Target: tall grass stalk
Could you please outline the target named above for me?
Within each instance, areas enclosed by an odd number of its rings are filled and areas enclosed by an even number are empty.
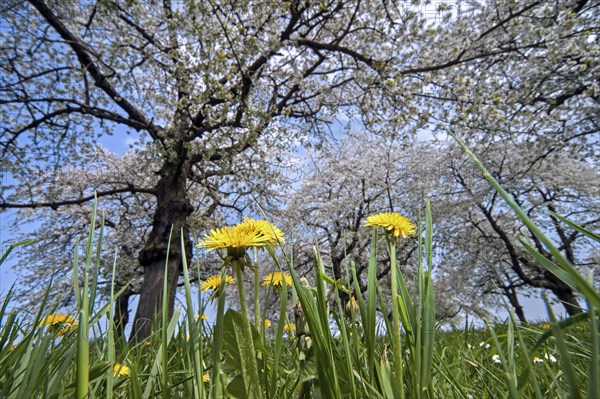
[[[556,340],[557,348],[560,354],[561,365],[569,387],[569,397],[572,399],[577,399],[581,397],[579,390],[579,385],[573,365],[570,353],[567,347],[562,329],[558,325],[556,316],[547,296],[544,296],[544,300],[552,325],[552,331]]]
[[[168,312],[169,306],[169,279],[174,277],[169,277],[169,257],[173,230],[173,226],[171,226],[167,246],[164,270],[163,286],[161,310],[161,319],[160,328],[161,336],[160,357],[162,362],[160,370],[162,389],[162,397],[165,399],[170,399],[171,393],[169,387],[168,362],[169,361],[168,352],[168,331],[166,327],[169,320],[169,316]]]
[[[202,323],[200,323],[200,329],[197,328],[198,324],[195,320],[194,308],[191,295],[191,285],[189,275],[183,230],[183,227],[180,234],[181,240],[183,276],[184,280],[184,288],[186,303],[186,311],[187,321],[190,337],[191,347],[193,362],[193,390],[195,398],[204,398],[203,369],[201,360],[203,357],[203,338]]]
[[[404,309],[403,316],[405,330],[407,334],[412,334],[412,326],[408,318],[406,307],[407,304],[403,302],[404,298],[398,295],[399,272],[396,260],[396,242],[388,239],[388,251],[390,258],[391,284],[391,295],[392,301],[391,305],[392,311],[392,329],[388,331],[392,339],[392,351],[394,358],[394,365],[395,369],[394,373],[395,383],[395,387],[401,399],[405,398],[403,375],[403,363],[401,337],[400,314]]]
[[[222,345],[223,339],[224,316],[225,302],[226,270],[226,265],[224,265],[221,272],[221,282],[218,288],[216,320],[214,331],[213,360],[212,358],[213,375],[212,398],[223,397],[223,390],[221,374]]]
[[[107,371],[106,384],[107,382],[106,399],[112,399],[113,397],[114,374],[113,369],[115,362],[115,351],[114,328],[114,316],[113,307],[109,306],[108,320],[107,325],[107,357],[108,361],[111,366]],[[110,299],[110,304],[115,303],[115,291],[114,293],[116,271],[117,257],[117,251],[115,251],[111,276]]]
[[[587,392],[589,398],[596,398],[600,397],[600,324],[596,315],[598,314],[598,308],[588,302],[588,310],[591,316],[590,319],[590,331],[592,346],[590,367],[589,370],[589,384]]]
[[[87,397],[89,393],[89,370],[90,366],[89,351],[89,325],[88,325],[91,306],[90,303],[90,280],[89,269],[92,262],[93,254],[93,242],[95,230],[97,207],[97,198],[95,195],[92,211],[92,215],[86,250],[86,258],[84,264],[84,287],[81,296],[80,306],[78,310],[79,322],[77,345],[77,398],[82,399]],[[95,287],[98,275],[93,275],[94,282],[91,286]],[[101,225],[99,241],[101,240],[103,229]],[[75,264],[73,269],[78,270],[77,264]],[[73,278],[78,280],[78,273]],[[77,254],[77,246],[75,252]]]

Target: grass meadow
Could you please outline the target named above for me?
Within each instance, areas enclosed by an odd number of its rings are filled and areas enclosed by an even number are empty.
[[[227,254],[220,279],[214,282],[215,320],[205,320],[192,297],[188,268],[184,260],[185,306],[176,308],[170,319],[164,310],[150,339],[136,343],[117,338],[112,321],[114,298],[121,293],[113,291],[106,305],[96,304],[96,280],[101,239],[94,236],[96,220],[92,220],[83,265],[74,256],[74,271],[83,271],[83,287],[75,281],[78,311],[66,316],[49,311],[45,301],[27,315],[10,311],[12,291],[4,297],[0,311],[0,398],[218,398],[222,397],[259,398],[600,398],[600,337],[598,312],[600,297],[587,276],[580,275],[495,181],[467,148],[463,147],[500,195],[552,254],[552,259],[543,258],[525,239],[522,244],[538,262],[572,287],[587,301],[587,312],[559,321],[548,304],[548,322],[529,325],[517,323],[512,313],[506,323],[475,328],[467,322],[462,329],[446,330],[436,323],[431,277],[434,267],[432,253],[432,223],[428,202],[425,213],[415,222],[419,256],[416,292],[409,293],[404,277],[395,262],[396,240],[404,239],[376,226],[373,230],[367,295],[361,296],[358,285],[348,286],[327,276],[318,248],[314,252],[314,278],[312,284],[296,275],[293,259],[274,246],[265,245],[281,274],[266,288],[279,297],[279,318],[267,321],[259,297],[246,298],[240,279],[252,279],[255,272],[247,263],[245,251]],[[382,297],[376,277],[378,240],[385,240],[390,260],[392,300]],[[235,277],[241,310],[226,309],[224,290],[228,275]],[[599,236],[563,219],[567,225],[600,242]],[[343,304],[338,300],[340,291],[355,299]],[[355,275],[355,265],[347,264],[347,275]],[[255,301],[253,315],[248,313],[248,301]],[[255,293],[260,284],[255,274]]]

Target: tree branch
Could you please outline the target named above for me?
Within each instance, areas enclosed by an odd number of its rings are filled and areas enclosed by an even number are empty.
[[[151,189],[137,188],[133,186],[129,187],[97,192],[94,194],[71,200],[56,201],[50,202],[13,203],[0,202],[0,209],[19,208],[39,208],[48,207],[55,210],[62,206],[80,204],[93,200],[96,196],[98,198],[112,195],[120,193],[144,193],[156,195],[155,190]]]
[[[92,77],[96,85],[110,97],[120,108],[124,110],[131,119],[141,124],[154,140],[159,140],[158,136],[159,128],[154,125],[132,104],[119,95],[116,90],[92,59],[90,55],[88,46],[81,40],[72,33],[42,0],[28,0],[40,13],[45,19],[68,44],[74,52],[82,66]]]

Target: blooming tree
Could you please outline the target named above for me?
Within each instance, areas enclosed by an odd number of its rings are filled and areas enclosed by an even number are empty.
[[[2,77],[2,118],[5,122],[0,138],[6,167],[21,187],[41,183],[32,179],[31,165],[37,162],[50,171],[86,163],[82,145],[94,143],[101,134],[121,136],[137,132],[144,141],[142,148],[153,151],[156,161],[151,186],[141,186],[131,180],[96,193],[100,199],[122,193],[145,193],[155,197],[151,227],[137,258],[145,273],[133,333],[142,339],[151,332],[150,322],[160,306],[169,233],[174,232],[169,254],[169,303],[172,310],[183,251],[179,242],[184,241],[187,256],[193,254],[188,221],[195,209],[190,193],[191,185],[206,188],[211,194],[224,187],[234,192],[244,192],[271,167],[285,161],[267,152],[289,147],[335,115],[349,100],[367,110],[380,93],[379,78],[390,73],[406,75],[406,83],[438,65],[423,64],[419,70],[412,71],[415,63],[405,64],[407,70],[391,69],[391,65],[401,66],[400,43],[420,28],[421,18],[401,8],[379,8],[363,2],[207,2],[102,2],[79,4],[33,0],[8,6],[3,14]],[[2,208],[48,207],[57,209],[70,204],[84,204],[92,198],[92,185],[76,194],[53,191],[51,180],[42,188],[25,197],[10,187],[2,187]],[[204,200],[201,211],[210,213],[224,203],[215,193]]]
[[[481,75],[477,88],[488,84],[480,70],[520,63],[535,48],[539,59],[550,43],[556,50],[587,33],[569,34],[582,21],[593,25],[595,9],[586,1],[562,1],[551,10],[543,1],[469,2],[464,14],[447,12],[447,18],[432,23],[418,8],[420,2],[338,1],[265,1],[155,2],[133,1],[66,2],[31,0],[4,7],[2,21],[0,118],[5,122],[0,132],[3,167],[15,180],[17,186],[5,185],[0,190],[0,208],[57,209],[90,202],[95,184],[85,185],[77,192],[57,190],[54,179],[41,179],[32,164],[53,171],[84,168],[90,153],[101,134],[123,138],[134,133],[142,139],[138,150],[153,158],[145,180],[118,181],[97,191],[100,202],[126,193],[151,197],[151,226],[139,251],[132,253],[144,274],[133,333],[138,339],[150,335],[150,322],[159,307],[163,281],[168,277],[169,305],[172,310],[184,246],[187,257],[192,255],[190,223],[195,213],[209,217],[233,203],[219,193],[250,194],[259,181],[285,164],[284,149],[321,135],[339,115],[347,114],[373,132],[409,133],[424,124],[444,100],[468,104],[469,94],[449,95],[455,91],[444,83],[450,79],[462,90],[471,86],[460,82],[460,74]],[[576,93],[563,102],[556,101],[557,111],[581,96],[595,97],[593,83],[563,93]],[[593,57],[573,60],[582,71],[593,70]],[[191,195],[203,192],[198,203]],[[473,112],[478,115],[487,107],[481,106]],[[168,257],[168,276],[163,274]],[[172,228],[173,241],[167,245]]]
[[[439,185],[442,154],[432,143],[414,143],[408,146],[405,141],[393,140],[382,140],[363,130],[350,133],[336,144],[332,143],[321,150],[312,151],[302,168],[296,172],[301,185],[293,189],[280,218],[294,239],[295,263],[302,273],[310,276],[312,264],[312,246],[316,244],[323,257],[327,269],[336,280],[342,280],[352,287],[353,279],[345,273],[350,262],[355,262],[359,287],[364,292],[367,288],[367,269],[372,230],[365,225],[369,216],[382,212],[395,211],[407,216],[416,224],[419,212],[423,215],[425,197],[434,194]],[[412,236],[397,240],[398,262],[410,285],[416,274],[416,258],[417,241]],[[453,295],[440,296],[438,303],[438,315],[443,318],[454,315],[457,311]],[[378,254],[381,258],[377,275],[378,281],[387,282],[390,276],[389,258],[381,241]],[[432,202],[435,222],[447,211],[436,196]],[[390,284],[381,283],[381,289],[386,293]],[[351,299],[341,292],[341,299],[345,302]]]
[[[595,191],[598,176],[594,168],[597,163],[597,136],[599,132],[598,69],[598,6],[588,1],[567,1],[553,4],[545,2],[505,3],[497,6],[478,9],[479,15],[486,15],[488,22],[478,26],[463,18],[457,18],[453,29],[464,30],[465,43],[446,48],[459,53],[471,41],[486,36],[493,36],[517,51],[499,54],[438,73],[439,82],[430,86],[431,104],[443,100],[444,106],[434,111],[434,118],[449,124],[475,151],[491,172],[509,191],[523,208],[557,241],[567,257],[584,271],[595,263],[590,259],[595,250],[580,234],[567,228],[548,212],[556,212],[592,229],[597,227]],[[570,288],[534,263],[520,248],[515,235],[534,237],[519,224],[501,201],[471,167],[471,163],[455,150],[448,160],[451,184],[447,187],[459,209],[452,214],[458,217],[440,232],[453,231],[464,235],[460,241],[444,240],[455,265],[474,273],[468,284],[477,284],[482,292],[500,291],[506,296],[520,318],[525,319],[517,294],[530,292],[532,288],[548,289],[563,303],[570,315],[579,311],[578,302]],[[533,241],[541,253],[548,254],[540,243]]]
[[[534,288],[548,290],[564,305],[567,312],[572,315],[582,311],[575,294],[571,288],[532,259],[516,239],[523,236],[532,242],[537,250],[545,256],[550,257],[549,251],[518,220],[495,191],[491,191],[487,181],[476,172],[458,148],[453,148],[446,162],[451,178],[445,182],[451,187],[447,201],[454,204],[454,211],[448,214],[445,226],[439,229],[444,245],[448,245],[447,253],[454,273],[467,273],[466,269],[470,270],[472,283],[479,285],[481,292],[499,292],[507,297],[519,318],[525,322],[525,316],[517,297],[517,293],[528,294]],[[540,159],[538,154],[544,150],[530,146],[516,146],[505,143],[497,143],[480,152],[480,157],[494,176],[538,225],[558,243],[558,247],[573,264],[585,275],[599,265],[591,258],[597,250],[585,236],[561,222],[553,213],[566,217],[583,227],[594,231],[600,227],[599,211],[597,198],[600,193],[597,183],[600,177],[596,168],[588,162],[578,160],[566,152],[554,152]]]
[[[431,198],[434,229],[436,267],[433,274],[440,317],[451,317],[465,312],[481,316],[488,316],[490,311],[503,307],[498,295],[505,296],[521,320],[526,320],[518,295],[530,295],[535,288],[551,292],[572,315],[580,311],[578,300],[571,288],[540,266],[530,257],[517,240],[520,235],[534,240],[537,250],[549,257],[548,252],[520,222],[457,146],[447,141],[418,143],[408,147],[405,142],[386,142],[363,131],[349,134],[338,146],[332,145],[314,153],[306,162],[305,170],[298,172],[302,183],[292,194],[281,220],[288,220],[296,240],[294,253],[307,260],[295,263],[310,270],[310,247],[317,242],[334,277],[351,282],[346,273],[345,262],[356,261],[359,284],[365,290],[370,231],[363,228],[368,216],[376,212],[396,210],[415,219],[427,195]],[[545,232],[556,239],[569,260],[585,274],[595,266],[593,245],[580,233],[559,222],[550,212],[558,213],[589,229],[596,230],[600,223],[597,216],[598,172],[590,163],[573,159],[566,151],[555,152],[539,159],[539,154],[545,152],[542,144],[520,147],[507,141],[475,147],[487,167]],[[401,270],[409,276],[414,275],[416,241],[398,240]],[[390,268],[382,267],[378,272],[378,279],[387,279]]]

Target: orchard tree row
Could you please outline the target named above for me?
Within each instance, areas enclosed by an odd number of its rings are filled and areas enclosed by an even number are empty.
[[[525,209],[546,226],[569,259],[584,269],[597,263],[598,254],[578,233],[567,230],[548,211],[559,213],[593,230],[597,225],[597,154],[593,151],[599,127],[599,5],[592,1],[450,1],[432,15],[421,2],[339,1],[110,1],[79,2],[12,0],[2,7],[0,57],[0,145],[2,168],[9,177],[0,188],[0,210],[17,210],[17,224],[32,220],[39,225],[37,251],[19,265],[30,276],[24,282],[31,301],[37,289],[53,275],[60,282],[52,293],[66,305],[71,299],[69,251],[77,234],[86,230],[95,191],[104,214],[107,246],[101,272],[107,284],[114,251],[118,250],[118,284],[127,287],[115,314],[125,322],[129,296],[141,295],[131,336],[139,340],[151,334],[151,319],[159,312],[166,258],[168,265],[169,309],[173,309],[181,267],[181,240],[200,280],[215,267],[215,260],[194,254],[192,243],[210,228],[239,220],[242,214],[257,214],[259,205],[294,233],[291,243],[300,249],[318,242],[329,254],[333,275],[343,277],[343,265],[349,256],[364,273],[365,233],[362,221],[373,211],[398,210],[415,218],[428,194],[434,203],[440,264],[435,279],[442,289],[444,314],[450,317],[463,311],[483,313],[498,294],[505,295],[523,319],[517,295],[535,287],[551,291],[571,314],[578,311],[578,300],[569,289],[533,263],[519,247],[514,234],[528,235],[445,135],[445,126],[451,126],[478,154]],[[129,152],[117,156],[98,145],[105,135],[117,141],[138,140]],[[408,270],[415,255],[408,242],[399,254]],[[171,227],[174,233],[170,247],[167,243]]]

